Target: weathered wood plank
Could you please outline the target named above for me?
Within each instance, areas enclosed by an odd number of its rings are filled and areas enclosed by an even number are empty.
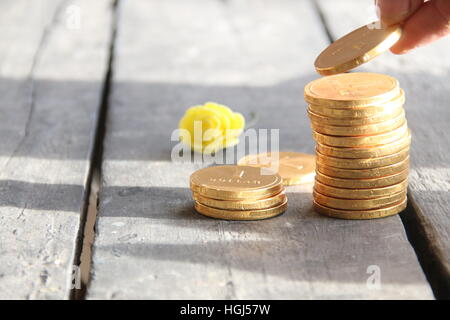
[[[448,107],[448,94],[450,90],[450,61],[447,56],[450,51],[450,39],[446,38],[426,47],[420,48],[405,55],[397,56],[390,54],[383,55],[364,67],[363,70],[389,74],[396,77],[400,82],[406,93],[406,108],[408,123],[412,131],[413,139],[411,154],[411,167],[409,194],[416,212],[411,212],[412,217],[406,217],[408,222],[420,225],[413,227],[416,232],[423,232],[423,235],[412,235],[422,237],[428,244],[418,244],[424,252],[424,263],[435,283],[436,289],[442,297],[450,298],[450,160],[450,136],[448,122],[450,115],[450,111]],[[373,5],[373,0],[355,1],[345,0],[338,3],[334,1],[320,0],[321,6],[332,33],[337,37],[367,22],[367,18],[360,12],[369,12]],[[349,12],[346,8],[351,4],[355,8]]]
[[[259,112],[258,128],[280,128],[280,147],[284,150],[314,152],[303,96],[303,85],[317,77],[312,68],[314,56],[328,44],[319,20],[309,1],[200,1],[196,0],[142,1],[121,2],[114,65],[114,74],[103,166],[103,181],[93,260],[92,280],[87,297],[91,299],[108,298],[153,298],[157,299],[192,298],[246,299],[351,298],[432,298],[432,294],[405,234],[399,217],[375,221],[343,221],[326,218],[313,213],[311,206],[311,185],[288,188],[290,209],[281,217],[257,222],[231,222],[209,219],[195,213],[188,184],[189,175],[201,165],[172,163],[170,157],[172,131],[187,107],[210,100],[224,103],[248,116],[251,111]],[[368,266],[377,265],[381,271],[381,290],[374,290],[366,285]]]
[[[86,194],[86,185],[97,113],[100,105],[102,85],[108,62],[111,19],[110,1],[19,1],[2,1],[0,13],[0,117],[2,121],[0,134],[0,299],[20,299],[67,298],[70,291],[72,267]],[[80,15],[78,24],[77,9]]]

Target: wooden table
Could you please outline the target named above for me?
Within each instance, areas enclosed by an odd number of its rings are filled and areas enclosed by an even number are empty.
[[[170,137],[187,107],[208,101],[218,101],[249,117],[253,112],[259,116],[255,128],[280,128],[280,149],[314,153],[303,93],[304,84],[318,77],[313,68],[314,58],[330,41],[367,22],[373,1],[327,0],[310,1],[284,0],[117,0],[33,1],[1,0],[0,5],[0,219],[0,299],[61,299],[72,298],[105,299],[427,299],[450,298],[450,145],[448,96],[450,88],[449,38],[403,56],[384,55],[359,70],[387,73],[398,78],[407,95],[406,113],[413,135],[408,209],[402,215],[374,221],[346,221],[323,217],[313,212],[311,202],[312,184],[288,188],[289,210],[278,218],[255,222],[232,222],[209,219],[194,213],[188,175],[205,164],[171,162],[171,150],[177,142]],[[91,188],[99,171],[101,180],[92,261],[88,263],[92,280],[86,291],[71,290],[74,271],[80,262],[86,225],[95,210],[88,210]],[[371,278],[379,271],[380,286],[371,285]]]

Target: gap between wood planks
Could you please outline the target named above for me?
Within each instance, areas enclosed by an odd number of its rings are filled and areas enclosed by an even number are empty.
[[[408,239],[415,251],[421,266],[432,288],[434,294],[437,299],[450,299],[450,277],[444,264],[445,258],[439,254],[439,248],[435,247],[427,234],[427,228],[418,218],[418,213],[421,209],[415,203],[413,195],[408,191],[408,205],[405,211],[400,214],[401,219],[404,225]]]
[[[408,203],[407,208],[399,215],[404,226],[408,240],[415,252],[424,273],[433,291],[433,293],[437,299],[450,299],[450,276],[444,264],[445,259],[439,255],[439,250],[433,246],[432,240],[427,234],[426,226],[423,225],[418,217],[419,208],[414,201],[414,197],[408,188]],[[310,0],[317,13],[318,16],[322,23],[325,32],[331,44],[336,40],[333,36],[328,22],[317,0]]]
[[[86,184],[89,197],[86,201],[85,207],[80,219],[80,227],[76,247],[73,265],[79,266],[79,270],[78,275],[81,279],[81,289],[72,289],[69,296],[71,300],[84,300],[89,286],[92,254],[92,245],[95,239],[95,225],[98,211],[99,195],[101,184],[101,170],[103,158],[103,145],[105,134],[109,99],[111,87],[113,61],[118,20],[118,8],[120,0],[114,0],[112,7],[112,18],[108,65],[103,84],[101,102],[97,116],[97,121],[95,131],[93,135],[93,140],[89,170]]]

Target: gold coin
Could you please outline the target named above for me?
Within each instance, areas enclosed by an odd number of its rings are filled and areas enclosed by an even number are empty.
[[[340,168],[345,169],[367,169],[384,167],[398,163],[402,162],[408,158],[409,154],[409,146],[399,152],[394,154],[376,158],[358,159],[351,159],[339,158],[322,155],[321,153],[317,152],[317,162],[328,167]]]
[[[347,106],[343,107],[339,105],[321,105],[309,104],[308,111],[316,114],[320,116],[333,118],[346,119],[350,118],[353,119],[367,119],[373,117],[378,117],[387,116],[401,111],[405,102],[405,96],[404,91],[400,88],[400,95],[397,96],[389,101],[383,103],[372,105],[360,107],[349,107]]]
[[[369,147],[335,147],[324,145],[320,143],[317,143],[316,150],[324,155],[341,158],[371,158],[380,157],[396,153],[410,146],[411,142],[411,135],[408,129],[408,133],[401,138],[391,143],[377,146]]]
[[[351,210],[369,210],[381,208],[393,204],[397,203],[403,200],[406,196],[406,191],[402,191],[398,193],[385,196],[384,197],[368,199],[347,199],[335,198],[323,195],[314,190],[313,193],[314,201],[319,204],[332,208],[336,209]]]
[[[273,196],[260,199],[236,200],[221,200],[205,197],[195,192],[193,195],[194,200],[206,206],[220,209],[229,210],[245,210],[264,209],[276,206],[284,202],[286,197],[284,190],[279,193]]]
[[[317,79],[306,85],[304,92],[305,100],[310,104],[333,108],[347,108],[367,106],[377,106],[393,99],[401,94],[397,79],[387,75],[374,73],[345,73]]]
[[[373,146],[390,143],[395,141],[405,135],[408,129],[406,120],[401,126],[391,131],[379,134],[373,135],[366,135],[350,137],[345,137],[325,135],[317,132],[313,130],[312,133],[314,139],[318,142],[329,146],[340,147],[356,147]]]
[[[315,179],[323,184],[330,186],[339,188],[358,189],[378,188],[383,187],[390,186],[401,182],[407,178],[410,170],[404,170],[404,171],[391,175],[382,177],[366,179],[353,179],[337,178],[328,176],[317,171]]]
[[[324,134],[338,136],[359,136],[364,135],[377,134],[390,131],[397,128],[401,125],[406,121],[404,111],[400,115],[384,122],[374,124],[355,126],[337,126],[327,125],[321,124],[315,121],[311,121],[311,126],[314,131]]]
[[[250,198],[260,198],[275,194],[281,191],[283,187],[281,178],[277,173],[262,172],[262,168],[246,166],[228,165],[226,166],[214,166],[201,169],[193,173],[190,178],[190,186],[193,191],[204,196],[216,199],[229,200],[244,200]]]
[[[248,155],[242,158],[238,161],[238,165],[243,165],[260,167],[275,168],[282,179],[284,185],[294,185],[313,182],[315,174],[315,155],[293,152],[271,152],[267,153]]]
[[[404,113],[404,110],[401,106],[392,110],[394,112],[383,113],[379,113],[373,116],[368,117],[364,118],[336,118],[328,116],[323,116],[315,113],[308,109],[308,115],[311,121],[320,124],[338,126],[360,126],[372,124],[379,123],[390,120]]]
[[[276,206],[269,208],[264,209],[246,210],[227,210],[214,208],[207,206],[195,201],[195,208],[197,212],[206,216],[214,218],[229,220],[258,220],[265,219],[277,216],[286,211],[287,207],[287,197],[284,202]]]
[[[351,199],[367,199],[386,196],[392,194],[407,190],[408,182],[407,178],[401,182],[390,186],[378,188],[360,189],[352,189],[338,188],[326,185],[316,180],[314,185],[314,189],[320,193],[329,196],[338,198]]]
[[[326,107],[319,105],[314,105],[310,104],[307,110],[312,112],[325,117],[338,118],[344,119],[347,118],[364,118],[364,119],[376,116],[388,115],[397,112],[403,108],[403,104],[401,105],[382,104],[375,106],[370,106],[362,108],[342,109],[337,109]]]
[[[375,178],[395,174],[408,169],[409,167],[409,156],[405,160],[386,166],[367,169],[348,169],[338,168],[317,162],[317,169],[318,171],[331,177],[354,179]]]
[[[315,211],[319,213],[330,217],[342,219],[374,219],[386,217],[391,216],[397,214],[401,212],[406,208],[407,204],[407,197],[404,200],[398,203],[383,208],[372,210],[342,210],[330,208],[319,204],[314,201],[314,207]]]
[[[367,62],[386,51],[400,39],[403,30],[398,26],[383,27],[380,22],[374,22],[357,29],[335,41],[322,52],[317,58],[314,64],[318,73],[322,75],[331,75],[345,72]]]

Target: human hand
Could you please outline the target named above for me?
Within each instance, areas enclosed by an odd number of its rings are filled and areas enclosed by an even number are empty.
[[[450,0],[375,0],[377,11],[383,24],[387,25],[391,25],[399,23],[403,25],[403,33],[401,38],[390,50],[396,54],[403,54],[414,48],[430,43],[449,34],[450,34]]]

